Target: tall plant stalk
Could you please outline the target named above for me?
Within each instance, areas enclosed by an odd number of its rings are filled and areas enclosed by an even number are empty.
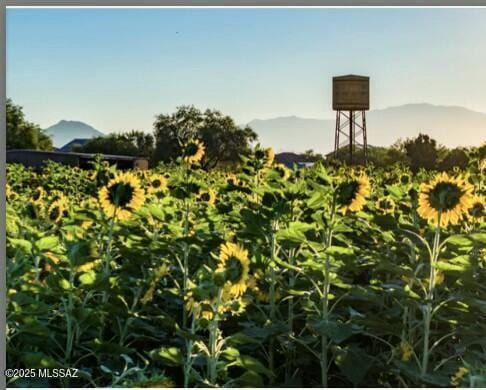
[[[423,376],[427,373],[430,351],[430,327],[432,318],[435,281],[435,275],[436,263],[438,259],[440,243],[440,213],[439,215],[438,222],[436,227],[430,261],[429,279],[427,291],[425,296],[426,304],[423,308],[423,320],[424,330],[423,349],[421,369],[421,375]]]
[[[326,254],[324,265],[324,274],[322,290],[323,294],[321,312],[321,320],[328,321],[329,309],[330,274],[330,265],[329,256]],[[328,386],[328,357],[329,341],[327,335],[323,334],[321,337],[321,357],[320,361],[321,373],[321,381],[322,387],[327,388]],[[332,244],[335,209],[335,197],[333,197],[329,222],[323,238],[325,249],[329,248]]]
[[[276,286],[277,282],[275,265],[276,249],[276,241],[275,234],[278,229],[278,224],[276,221],[272,221],[271,225],[270,244],[270,254],[271,258],[270,271],[270,277],[269,300],[270,306],[269,311],[269,315],[272,325],[276,322]],[[269,367],[271,372],[274,373],[275,365],[275,337],[272,336],[270,339],[269,348]],[[272,385],[275,376],[273,374],[270,380]]]

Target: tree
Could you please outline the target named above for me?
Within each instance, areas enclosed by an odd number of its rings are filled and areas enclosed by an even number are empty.
[[[133,130],[129,132],[120,134],[109,134],[108,136],[96,137],[89,140],[84,145],[75,147],[74,151],[86,153],[92,153],[109,154],[133,156],[145,157],[151,159],[153,151],[154,140],[152,134],[147,134],[141,131]]]
[[[427,135],[421,133],[414,139],[407,139],[403,144],[410,166],[413,171],[416,171],[421,168],[429,169],[436,169],[438,150],[436,141]]]
[[[451,150],[447,150],[444,157],[439,164],[439,169],[445,171],[452,170],[455,166],[461,169],[465,169],[467,167],[469,160],[468,156],[466,152],[463,148],[456,148]]]
[[[27,121],[23,112],[22,107],[13,103],[11,99],[7,99],[6,106],[6,122],[7,126],[6,137],[6,149],[24,149],[47,150],[53,150],[52,139],[44,133],[42,129],[36,124]]]
[[[206,152],[202,162],[202,168],[207,169],[213,168],[221,162],[226,162],[230,163],[239,161],[239,156],[249,152],[250,143],[257,139],[256,133],[249,127],[238,127],[232,118],[224,115],[219,111],[207,109],[204,113],[192,106],[183,106],[177,108],[175,113],[169,115],[161,114],[157,116],[154,125],[155,148],[154,157],[155,162],[161,161],[166,162],[172,161],[181,155],[183,144],[193,137],[202,140],[206,148]]]

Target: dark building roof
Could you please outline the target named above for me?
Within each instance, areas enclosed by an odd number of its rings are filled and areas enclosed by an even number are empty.
[[[313,158],[304,154],[298,154],[290,152],[283,152],[275,155],[275,159],[279,162],[290,168],[295,164],[299,167],[312,166],[318,158]]]
[[[12,153],[19,153],[38,154],[42,154],[54,156],[58,155],[59,156],[78,156],[82,158],[94,158],[97,154],[86,153],[70,152],[54,151],[50,151],[27,149],[10,149],[12,150],[7,150],[7,154]],[[139,159],[145,159],[144,157],[130,156],[121,155],[101,154],[105,159],[115,159],[122,160],[131,161]]]
[[[44,151],[24,149],[16,149],[12,150],[7,150],[6,156],[7,163],[20,163],[27,166],[40,167],[44,165],[46,161],[52,161],[73,166],[78,166],[82,168],[90,168],[96,154],[53,151]],[[102,158],[117,166],[122,169],[138,168],[143,169],[148,169],[148,160],[142,157],[115,155],[101,154]]]
[[[70,152],[75,145],[79,145],[82,146],[86,144],[89,140],[89,138],[75,138],[60,148],[56,149],[59,151],[64,152]]]

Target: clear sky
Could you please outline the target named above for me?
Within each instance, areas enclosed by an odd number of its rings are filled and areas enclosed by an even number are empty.
[[[433,104],[458,105],[486,113],[486,9],[7,9],[7,95],[23,107],[28,119],[46,128],[62,119],[83,121],[105,132],[135,129],[151,131],[155,113],[171,113],[179,105],[192,104],[201,109],[214,108],[233,116],[239,124],[253,120],[294,115],[313,118],[331,117],[331,76],[351,73],[371,76],[371,108],[381,108],[409,103],[427,102]]]

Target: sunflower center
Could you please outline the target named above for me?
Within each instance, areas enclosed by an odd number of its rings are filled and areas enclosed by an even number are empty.
[[[59,218],[60,214],[60,208],[58,206],[54,206],[56,207],[52,208],[49,214],[49,218],[51,221],[55,221]]]
[[[152,187],[157,188],[159,188],[161,185],[161,181],[158,179],[156,179],[152,181]]]
[[[32,196],[32,199],[35,201],[39,200],[39,199],[41,195],[41,191],[39,190],[35,190]]]
[[[134,188],[130,184],[126,183],[116,183],[108,188],[109,199],[112,204],[118,207],[125,207],[130,203],[133,198]]]
[[[358,191],[359,187],[359,183],[356,181],[346,182],[338,186],[337,202],[341,205],[347,205],[351,204],[355,197]]]
[[[469,210],[469,212],[473,217],[478,218],[483,217],[484,215],[484,205],[478,202],[474,204],[473,205]]]
[[[257,150],[255,153],[255,157],[258,159],[263,159],[265,156],[265,152],[260,150]]]
[[[201,194],[200,199],[203,201],[208,202],[211,198],[209,193],[206,192]]]
[[[392,205],[390,201],[386,199],[381,199],[379,202],[379,207],[382,209],[388,209],[392,207]]]
[[[226,267],[226,279],[233,283],[239,281],[243,272],[243,268],[241,263],[238,258],[232,256],[227,260]]]
[[[279,167],[276,169],[278,173],[281,178],[285,177],[285,170],[283,168]]]
[[[457,206],[463,193],[459,187],[453,183],[445,182],[440,182],[430,191],[429,196],[430,205],[436,210],[441,211],[445,211],[450,210]]]
[[[197,153],[198,149],[198,145],[194,144],[196,143],[191,143],[186,146],[185,153],[188,156],[193,156]]]
[[[403,175],[400,177],[400,181],[402,185],[404,185],[409,184],[410,180],[410,177],[407,175]]]

